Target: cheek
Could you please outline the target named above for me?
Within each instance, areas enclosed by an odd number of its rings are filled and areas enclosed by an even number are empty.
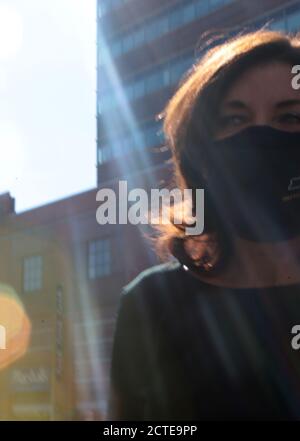
[[[297,124],[292,124],[292,125],[285,122],[275,122],[271,124],[270,124],[273,128],[290,132],[300,132],[300,122]]]
[[[215,140],[220,140],[233,135],[237,133],[243,129],[250,126],[252,124],[248,123],[243,123],[237,127],[223,128],[216,130],[214,137]]]

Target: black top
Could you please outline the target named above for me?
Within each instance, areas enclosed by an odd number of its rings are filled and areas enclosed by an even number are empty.
[[[231,288],[219,287],[204,282],[175,262],[154,266],[143,272],[123,289],[115,329],[111,369],[111,385],[114,392],[111,396],[108,419],[115,420],[237,420],[241,419],[260,420],[300,420],[300,351],[293,349],[291,342],[295,336],[291,332],[294,325],[300,324],[300,284],[267,288]]]

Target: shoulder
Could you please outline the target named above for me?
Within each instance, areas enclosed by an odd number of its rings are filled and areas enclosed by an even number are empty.
[[[167,288],[173,281],[178,280],[183,276],[184,271],[181,265],[178,261],[173,261],[156,265],[148,268],[139,273],[134,279],[124,286],[122,291],[124,295],[128,295],[142,289],[153,288],[157,287],[163,288]]]
[[[186,272],[178,261],[172,261],[153,266],[146,269],[141,272],[131,281],[122,288],[121,299],[126,304],[140,308],[151,308],[151,306],[156,309],[162,305],[167,303],[182,293],[186,287],[185,272]]]
[[[174,308],[178,303],[178,298],[181,298],[184,290],[179,287],[184,285],[185,271],[177,260],[150,267],[142,271],[132,280],[122,288],[120,299],[119,316],[122,320],[122,323],[126,322],[126,329],[131,328],[143,330],[147,333],[154,323],[156,328],[159,323],[167,313],[167,310]]]
[[[205,283],[201,279],[194,275],[189,270],[185,270],[181,263],[177,261],[172,261],[150,267],[140,273],[126,285],[122,287],[121,297],[121,301],[126,304],[139,305],[139,308],[152,305],[156,309],[167,304],[170,306],[176,303],[181,304],[186,302],[187,297],[197,296],[202,298],[215,292],[216,286]]]
[[[167,308],[175,308],[175,304],[181,307],[187,303],[187,298],[191,301],[196,296],[199,298],[207,297],[208,293],[213,292],[213,286],[207,285],[190,274],[183,267],[177,260],[157,265],[146,269],[140,273],[131,281],[122,288],[120,300],[123,305],[132,310],[145,311],[156,311]]]
[[[158,323],[159,318],[163,315],[166,308],[175,293],[175,286],[178,285],[178,280],[182,275],[183,270],[179,262],[168,262],[162,264],[153,266],[146,269],[141,272],[132,280],[122,288],[116,315],[117,321],[116,333],[117,339],[123,340],[125,335],[130,335],[133,340],[137,337],[136,329],[145,329],[151,323]],[[176,278],[177,283],[174,283]]]
[[[163,315],[166,310],[180,309],[187,303],[187,299],[191,300],[198,293],[203,291],[201,284],[196,283],[178,261],[172,261],[148,268],[139,274],[122,289],[120,299],[123,309],[127,310],[130,315],[138,315],[141,317],[151,316],[155,317]]]

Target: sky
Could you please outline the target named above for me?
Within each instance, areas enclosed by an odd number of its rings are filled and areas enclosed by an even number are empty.
[[[19,212],[96,187],[96,0],[0,0],[0,149],[1,153],[0,186],[0,194],[9,191],[16,201],[16,211]]]

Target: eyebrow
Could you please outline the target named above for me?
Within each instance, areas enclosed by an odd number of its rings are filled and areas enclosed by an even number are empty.
[[[248,106],[246,104],[239,100],[233,100],[224,103],[224,107],[229,107],[235,109],[246,109]],[[300,104],[300,99],[299,102]]]
[[[227,107],[235,109],[247,109],[248,107],[245,103],[239,100],[233,100],[224,103],[224,107]],[[276,102],[276,107],[280,109],[291,106],[296,105],[300,105],[300,99],[287,99],[289,100],[284,100],[277,103]]]
[[[300,100],[298,99],[292,99],[288,100],[285,100],[277,103],[276,106],[278,108],[282,108],[294,105],[300,105]]]

